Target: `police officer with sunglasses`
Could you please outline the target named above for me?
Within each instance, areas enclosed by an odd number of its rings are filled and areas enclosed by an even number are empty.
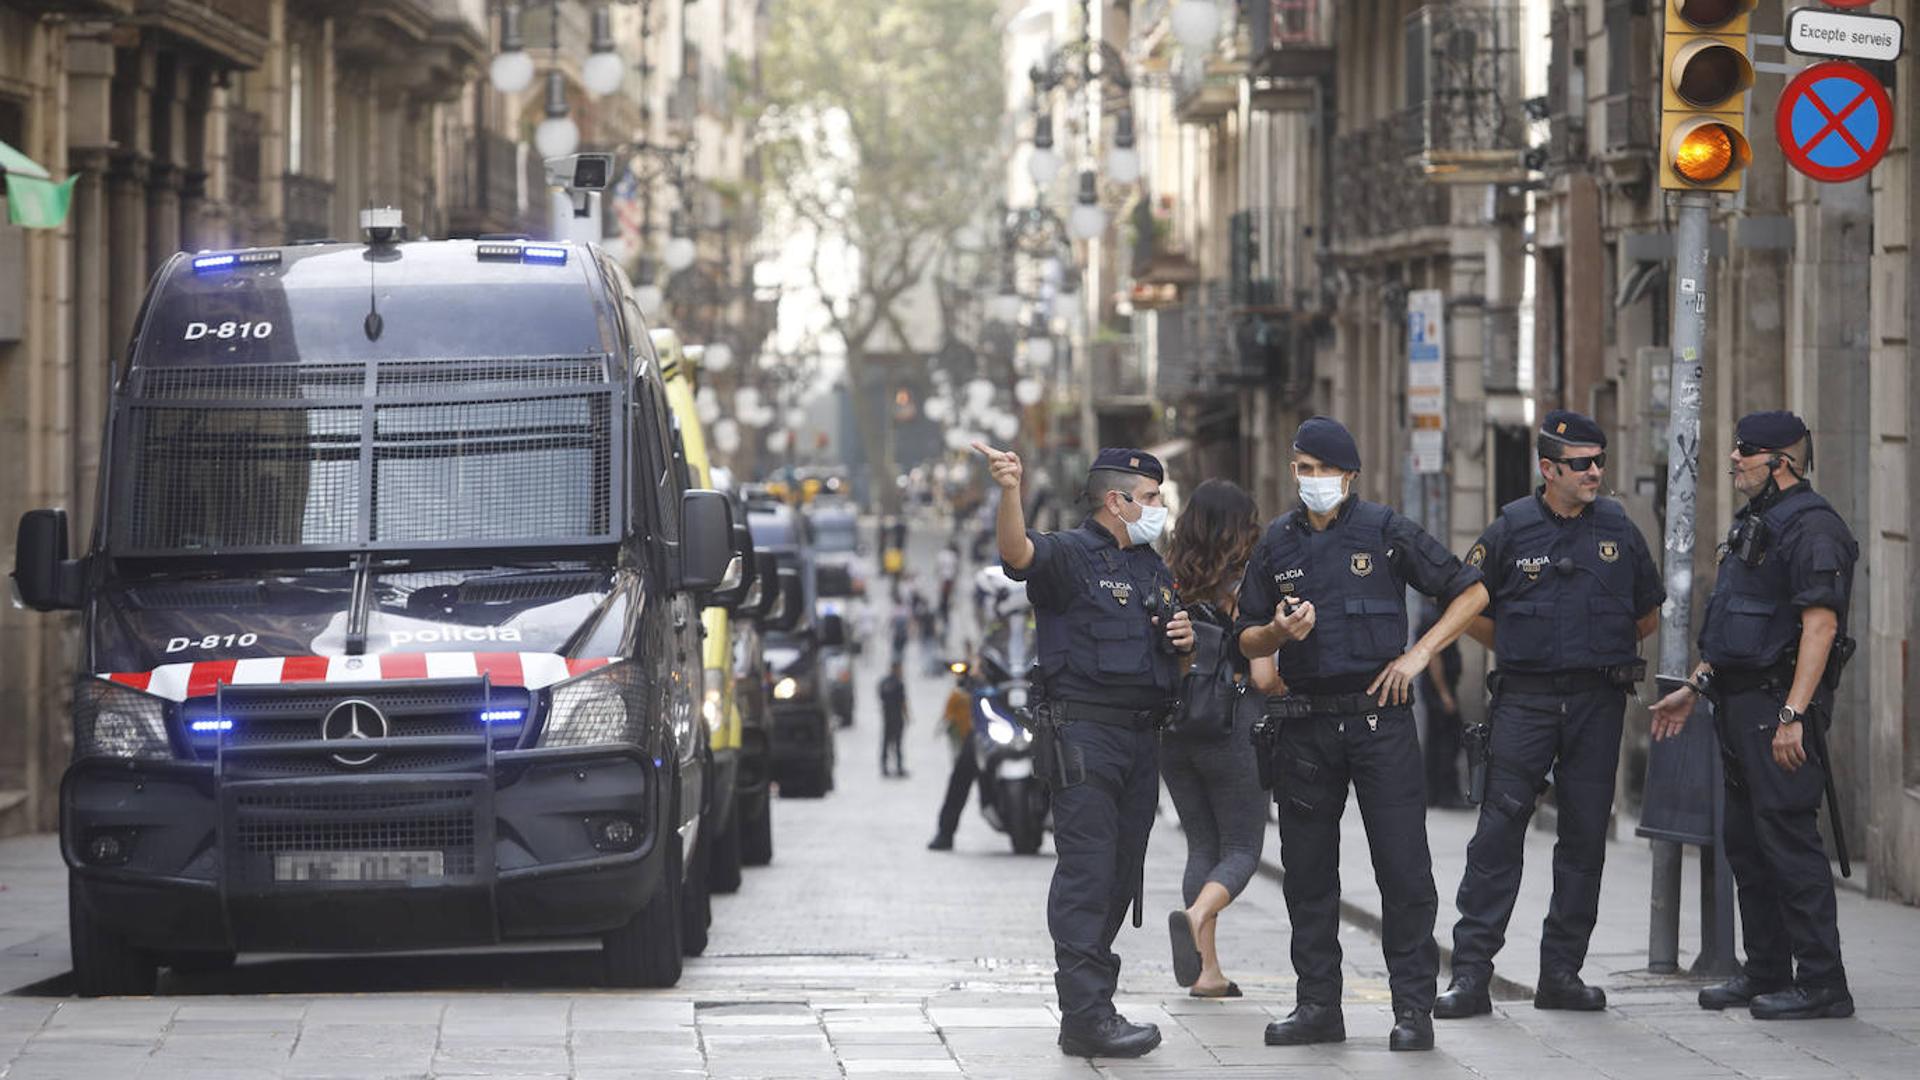
[[[1482,569],[1493,599],[1467,632],[1496,654],[1484,793],[1458,896],[1451,986],[1435,1001],[1435,1018],[1456,1019],[1491,1012],[1489,985],[1520,885],[1526,826],[1551,776],[1558,813],[1551,902],[1542,937],[1536,1009],[1603,1010],[1605,991],[1579,980],[1595,921],[1627,692],[1644,673],[1637,643],[1657,629],[1665,591],[1645,540],[1617,502],[1601,495],[1607,438],[1593,419],[1567,410],[1548,413],[1537,438],[1540,489],[1503,507],[1465,560]]]
[[[1799,1019],[1850,1016],[1854,1010],[1841,958],[1834,884],[1817,823],[1818,805],[1835,790],[1823,737],[1840,671],[1853,647],[1846,625],[1858,545],[1840,515],[1805,480],[1813,442],[1803,422],[1789,411],[1751,413],[1739,421],[1728,470],[1736,490],[1748,498],[1720,552],[1719,568],[1698,640],[1701,661],[1687,682],[1654,705],[1652,737],[1666,739],[1683,729],[1697,696],[1709,697],[1726,767],[1724,847],[1736,881],[1746,958],[1741,974],[1699,993],[1699,1005],[1711,1011],[1744,1005],[1756,1019]]]

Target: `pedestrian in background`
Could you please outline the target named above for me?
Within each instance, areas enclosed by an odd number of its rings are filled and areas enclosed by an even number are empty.
[[[1427,794],[1429,808],[1460,809],[1469,805],[1462,793],[1458,763],[1461,748],[1462,720],[1456,693],[1464,664],[1457,643],[1450,643],[1435,655],[1417,681],[1416,688],[1427,718],[1427,734],[1424,749],[1427,771]],[[1431,600],[1422,602],[1416,638],[1423,637],[1440,620],[1440,610]]]
[[[878,690],[883,716],[883,738],[880,757],[882,775],[906,776],[902,754],[902,736],[908,713],[906,693],[899,662],[890,663],[888,674],[880,681]],[[890,753],[892,761],[891,772],[888,767]]]
[[[1725,851],[1735,877],[1746,961],[1740,975],[1699,992],[1700,1007],[1716,1010],[1744,1004],[1757,1020],[1852,1016],[1854,1008],[1841,956],[1834,883],[1816,818],[1824,792],[1832,812],[1833,783],[1825,733],[1841,670],[1853,649],[1847,622],[1858,545],[1842,518],[1803,476],[1812,463],[1811,436],[1801,419],[1788,411],[1752,413],[1739,421],[1728,470],[1735,488],[1748,499],[1720,552],[1719,569],[1698,641],[1702,660],[1689,680],[1654,706],[1652,737],[1665,740],[1682,730],[1697,695],[1710,697],[1723,756],[1730,762],[1725,774]]]
[[[952,602],[959,570],[959,560],[957,548],[952,541],[942,547],[937,557],[938,591],[938,622],[941,642],[943,646],[951,629]]]
[[[1356,790],[1383,904],[1382,940],[1396,1020],[1388,1039],[1391,1050],[1430,1050],[1439,952],[1432,936],[1438,906],[1425,825],[1425,767],[1409,702],[1412,682],[1487,603],[1479,570],[1466,566],[1411,520],[1353,492],[1362,461],[1350,432],[1335,420],[1317,415],[1300,425],[1293,444],[1293,468],[1303,504],[1274,521],[1254,550],[1240,595],[1237,641],[1248,658],[1275,656],[1288,694],[1268,707],[1281,724],[1270,761],[1279,813],[1284,892],[1293,929],[1292,956],[1298,979],[1297,1006],[1288,1019],[1267,1026],[1269,1046],[1344,1041],[1339,902],[1340,823],[1350,786]],[[1407,586],[1447,604],[1437,626],[1407,648]]]
[[[936,835],[928,846],[930,850],[944,851],[950,849],[968,798],[980,775],[972,745],[974,666],[977,662],[970,640],[966,648],[966,660],[956,666],[955,681],[944,706],[940,733],[948,738],[954,758],[938,820]]]
[[[1489,984],[1521,884],[1526,827],[1550,781],[1557,811],[1551,899],[1542,934],[1535,1008],[1593,1011],[1605,1008],[1605,992],[1579,978],[1597,914],[1627,694],[1644,674],[1638,643],[1657,629],[1665,589],[1644,538],[1619,503],[1602,495],[1606,436],[1591,418],[1564,409],[1548,412],[1537,438],[1538,491],[1505,505],[1469,552],[1467,562],[1482,569],[1492,598],[1486,614],[1475,619],[1468,632],[1495,652],[1485,793],[1458,892],[1451,986],[1437,1001],[1435,1015],[1446,1020],[1491,1012]]]
[[[1231,633],[1241,578],[1261,531],[1257,507],[1247,492],[1229,481],[1214,479],[1197,486],[1176,523],[1167,558],[1199,642],[1180,705],[1162,738],[1161,774],[1179,817],[1188,850],[1182,886],[1184,908],[1170,913],[1169,921],[1176,980],[1196,997],[1240,997],[1240,988],[1223,974],[1216,946],[1217,917],[1247,886],[1258,866],[1267,820],[1267,803],[1248,744],[1252,726],[1262,713],[1266,695],[1280,689],[1272,657],[1249,661],[1232,646]]]
[[[1092,511],[1077,529],[1048,533],[1027,530],[1020,494],[1023,467],[1017,455],[977,444],[1001,490],[995,537],[1008,577],[1025,582],[1036,616],[1039,703],[1034,710],[1041,760],[1049,763],[1057,859],[1048,904],[1048,927],[1055,944],[1062,1052],[1075,1056],[1135,1057],[1149,1052],[1162,1041],[1156,1025],[1129,1023],[1112,1005],[1121,962],[1111,949],[1130,903],[1138,904],[1146,850],[1158,800],[1157,729],[1173,705],[1193,635],[1190,618],[1179,609],[1170,572],[1150,545],[1161,535],[1167,514],[1158,488],[1165,475],[1159,460],[1141,450],[1108,448],[1097,453],[1085,487]]]

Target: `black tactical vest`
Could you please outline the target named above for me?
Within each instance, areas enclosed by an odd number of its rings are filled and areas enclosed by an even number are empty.
[[[1101,526],[1090,522],[1075,529],[1055,533],[1061,557],[1068,561],[1064,578],[1072,583],[1065,610],[1036,612],[1037,655],[1046,692],[1057,698],[1140,708],[1163,705],[1177,693],[1178,661],[1170,652],[1156,647],[1152,618],[1157,613],[1163,626],[1178,608],[1172,575],[1157,553],[1145,545],[1121,549],[1111,539],[1092,532]]]
[[[1291,686],[1307,681],[1370,675],[1403,652],[1408,638],[1404,583],[1391,569],[1385,531],[1393,513],[1385,506],[1355,499],[1350,510],[1326,530],[1314,530],[1304,511],[1296,508],[1279,518],[1268,532],[1269,549],[1265,566],[1278,593],[1314,603],[1316,614],[1314,629],[1304,641],[1284,643],[1276,656],[1280,675]]]
[[[1637,658],[1636,613],[1633,609],[1634,567],[1629,543],[1634,526],[1616,501],[1597,498],[1591,513],[1572,523],[1556,523],[1537,497],[1530,495],[1503,506],[1500,513],[1508,522],[1507,565],[1499,569],[1504,578],[1489,608],[1495,627],[1495,651],[1499,668],[1516,671],[1553,672],[1600,668],[1631,662]]]
[[[1839,517],[1825,498],[1801,483],[1781,496],[1761,514],[1767,539],[1755,566],[1735,552],[1739,533],[1752,511],[1749,506],[1737,515],[1722,556],[1699,641],[1702,657],[1717,668],[1764,669],[1792,661],[1801,632],[1799,610],[1790,602],[1793,592],[1784,540],[1790,525],[1800,516],[1819,512]],[[1857,545],[1852,546],[1852,555],[1857,559]]]

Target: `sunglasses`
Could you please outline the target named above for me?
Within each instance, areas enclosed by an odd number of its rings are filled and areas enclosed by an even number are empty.
[[[1775,454],[1792,461],[1792,456],[1773,448],[1758,446],[1742,440],[1735,440],[1734,445],[1735,452],[1741,456],[1746,457]]]
[[[1576,473],[1583,473],[1592,468],[1604,468],[1606,464],[1606,455],[1603,451],[1589,456],[1556,458],[1549,459]]]

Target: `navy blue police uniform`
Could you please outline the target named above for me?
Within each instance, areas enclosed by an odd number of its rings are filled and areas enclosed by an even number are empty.
[[[1088,1030],[1116,1013],[1112,1003],[1121,961],[1111,948],[1139,884],[1158,799],[1157,728],[1173,704],[1179,677],[1178,659],[1154,640],[1177,606],[1173,576],[1159,555],[1148,545],[1119,546],[1106,528],[1090,517],[1073,529],[1048,534],[1029,530],[1035,557],[1024,571],[1007,566],[1008,577],[1025,582],[1036,613],[1037,692],[1052,711],[1058,762],[1051,789],[1056,864],[1048,904],[1048,924],[1056,952],[1056,984],[1064,1030]],[[1163,478],[1159,462],[1140,450],[1103,451],[1093,467]]]
[[[1338,1012],[1342,991],[1338,870],[1340,825],[1350,784],[1356,792],[1383,901],[1383,945],[1396,1014],[1432,1012],[1439,959],[1433,936],[1437,902],[1426,830],[1425,768],[1410,705],[1378,705],[1364,691],[1407,646],[1406,586],[1446,603],[1479,581],[1481,576],[1410,520],[1381,505],[1349,495],[1326,530],[1314,529],[1304,508],[1293,509],[1272,522],[1253,552],[1241,590],[1236,635],[1269,622],[1285,596],[1314,603],[1316,622],[1306,639],[1282,644],[1275,660],[1289,695],[1269,704],[1270,713],[1283,717],[1273,760],[1285,897],[1292,926],[1292,954],[1299,1004]]]
[[[1644,537],[1616,501],[1602,496],[1569,519],[1558,516],[1538,492],[1505,505],[1470,551],[1466,561],[1482,568],[1490,594],[1496,657],[1486,791],[1458,893],[1452,967],[1455,992],[1441,1002],[1440,1015],[1456,1016],[1488,1011],[1486,991],[1519,892],[1526,827],[1551,778],[1558,816],[1551,900],[1542,935],[1538,1005],[1601,1008],[1604,994],[1577,984],[1596,917],[1628,687],[1639,672],[1637,621],[1660,607],[1666,593]],[[1555,410],[1541,431],[1550,438],[1604,448],[1604,434],[1585,416]]]
[[[1812,751],[1813,737],[1803,736],[1809,759],[1791,772],[1774,762],[1771,745],[1794,673],[1802,610],[1818,607],[1834,611],[1838,622],[1836,644],[1847,637],[1848,613],[1858,546],[1848,527],[1828,502],[1803,481],[1782,491],[1770,486],[1738,513],[1721,558],[1698,643],[1702,659],[1711,664],[1716,726],[1726,759],[1725,849],[1736,883],[1746,957],[1743,974],[1753,995],[1792,988],[1846,994],[1832,875],[1816,821],[1830,765]],[[1803,424],[1789,413],[1761,413],[1742,418],[1737,437],[1758,448],[1784,449],[1807,435]],[[1823,679],[1804,724],[1829,722],[1833,686]],[[1830,655],[1828,672],[1838,671]]]

